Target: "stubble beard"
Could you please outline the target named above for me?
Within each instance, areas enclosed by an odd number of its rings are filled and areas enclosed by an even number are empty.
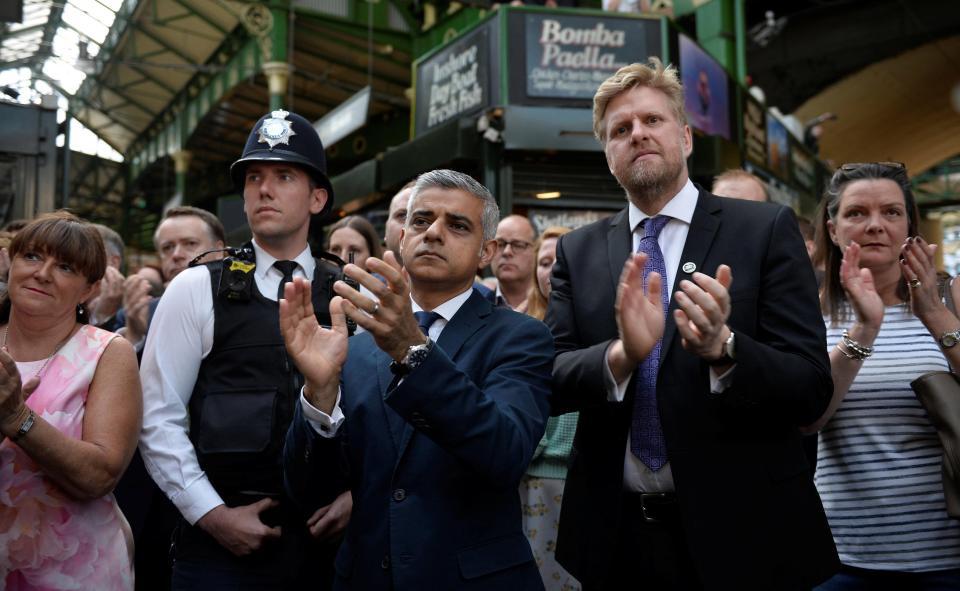
[[[616,176],[618,181],[624,189],[629,200],[639,207],[645,204],[654,204],[673,196],[664,194],[674,187],[682,171],[682,156],[675,161],[668,159],[651,162],[640,162],[634,163],[622,174]]]

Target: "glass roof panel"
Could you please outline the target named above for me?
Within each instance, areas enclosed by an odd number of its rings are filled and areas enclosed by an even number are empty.
[[[81,31],[89,38],[100,44],[106,36],[113,21],[113,13],[111,13],[111,17],[106,25],[92,16],[87,12],[79,8],[76,4],[77,0],[70,0],[64,7],[62,15],[63,21],[77,31]]]
[[[39,104],[43,95],[64,93],[71,95],[77,91],[86,76],[83,70],[90,67],[87,58],[97,55],[124,0],[24,0],[23,22],[0,25],[0,100],[12,100],[26,104]],[[123,158],[78,121],[72,120],[71,149],[114,159]],[[63,7],[60,21],[50,21],[52,8]],[[56,27],[49,37],[52,41],[47,47],[42,44],[45,30],[50,27]],[[61,107],[60,118],[65,117],[66,97],[62,95],[58,103]]]

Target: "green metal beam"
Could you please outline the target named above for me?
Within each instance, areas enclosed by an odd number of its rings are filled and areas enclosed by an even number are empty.
[[[75,99],[81,102],[94,92],[96,87],[99,82],[98,78],[102,65],[109,62],[118,47],[119,43],[127,29],[131,19],[137,7],[139,0],[125,0],[117,11],[114,22],[100,47],[97,57],[97,73],[86,77],[80,87],[71,99],[71,103]]]
[[[44,27],[42,38],[34,57],[34,61],[31,67],[31,77],[35,79],[41,71],[44,60],[52,54],[52,47],[55,34],[62,21],[62,17],[64,4],[52,4],[48,15],[48,19]]]
[[[733,77],[737,77],[737,64],[735,39],[736,35],[734,18],[735,14],[734,4],[744,0],[712,0],[696,8],[696,33],[699,44],[725,68]]]
[[[202,12],[197,4],[192,5],[188,4],[182,0],[173,0],[178,4],[187,9],[195,16],[202,20],[210,26],[218,31],[223,35],[229,34],[229,31],[224,28],[210,17]]]
[[[188,55],[171,45],[160,37],[139,23],[134,22],[130,24],[138,33],[141,33],[163,47],[189,64],[195,63],[194,58]]]
[[[122,90],[106,82],[101,79],[99,88],[108,90],[121,97],[131,105],[152,118],[156,114],[151,111],[142,105],[135,99]]]
[[[104,109],[103,105],[97,105],[92,102],[86,97],[71,96],[67,91],[60,86],[58,82],[49,77],[41,73],[35,77],[43,80],[63,96],[68,97],[71,103],[75,100],[79,102],[85,107],[101,113],[109,117],[109,115]],[[111,117],[111,121],[115,124],[134,134],[140,133],[128,125]],[[97,133],[95,129],[85,125],[89,129],[96,134],[101,141],[103,141],[112,148],[120,152],[119,148],[101,135]],[[71,111],[75,113],[78,111],[71,106]]]
[[[249,37],[223,67],[220,72],[195,85],[188,85],[155,120],[154,124],[133,144],[128,152],[133,155],[131,159],[131,179],[135,180],[150,163],[184,147],[187,139],[196,129],[200,121],[228,90],[251,75],[260,71],[262,55],[255,39]]]
[[[127,63],[122,64],[143,76],[164,90],[172,96],[170,97],[177,95],[177,90],[172,87],[168,84],[162,81],[150,74],[140,66]]]
[[[362,38],[366,38],[368,30],[366,23],[366,10],[359,11],[363,13],[363,19],[348,19],[297,7],[295,11],[299,18],[307,18],[333,30]],[[379,44],[390,44],[406,52],[411,52],[413,45],[411,33],[397,31],[386,27],[379,27],[375,26],[373,31],[375,42]],[[366,2],[355,0],[355,4],[365,6]],[[412,28],[415,32],[419,27],[418,25]],[[357,10],[351,10],[352,14],[358,12]]]
[[[269,32],[271,43],[270,45],[271,51],[269,56],[264,56],[266,61],[283,62],[287,62],[288,46],[289,12],[289,2],[286,0],[276,2],[270,9],[273,19],[273,24]]]

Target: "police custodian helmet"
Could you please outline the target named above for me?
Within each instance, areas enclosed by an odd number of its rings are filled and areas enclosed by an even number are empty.
[[[326,160],[323,145],[315,128],[302,116],[280,109],[263,116],[253,128],[247,140],[241,157],[231,165],[231,175],[236,186],[242,191],[247,163],[256,161],[289,162],[299,165],[307,170],[320,187],[326,189],[328,198],[320,215],[326,214],[332,207],[334,199],[332,186],[327,176]]]

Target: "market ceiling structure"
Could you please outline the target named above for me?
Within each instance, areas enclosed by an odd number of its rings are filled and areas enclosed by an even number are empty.
[[[123,166],[100,158],[78,157],[71,167],[70,202],[84,215],[115,223],[134,207],[156,213],[173,192],[173,169],[187,165],[196,195],[230,192],[226,163],[234,159],[250,125],[268,109],[269,95],[263,67],[269,53],[281,55],[293,66],[285,104],[315,121],[368,83],[373,86],[369,145],[334,146],[333,161],[375,157],[374,147],[404,142],[415,47],[437,43],[467,22],[442,14],[448,24],[423,33],[430,3],[401,0],[369,3],[358,0],[299,0],[260,2],[229,0],[24,0],[24,22],[0,26],[0,86],[22,96],[53,91],[69,99],[70,114],[125,158]],[[960,154],[960,117],[947,100],[952,85],[960,83],[959,14],[954,0],[814,0],[780,3],[745,0],[747,27],[756,42],[748,46],[747,65],[753,81],[764,89],[769,103],[804,118],[829,110],[839,115],[822,141],[822,155],[833,160],[895,159],[904,161],[918,174]],[[293,8],[284,22],[276,6]],[[266,26],[284,30],[281,36],[263,32]],[[192,157],[178,164],[175,155],[188,152]],[[268,47],[275,39],[283,39],[286,47]]]
[[[0,71],[17,72],[13,92],[22,96],[53,91],[69,99],[70,114],[120,154],[133,174],[126,184],[128,170],[99,158],[78,157],[71,169],[71,205],[83,215],[116,223],[128,210],[130,190],[137,194],[131,203],[159,212],[159,206],[172,194],[173,155],[189,152],[189,171],[200,189],[230,191],[225,164],[235,159],[251,125],[268,110],[269,98],[263,63],[273,54],[288,57],[293,71],[284,104],[314,121],[369,83],[373,86],[371,118],[410,108],[404,92],[410,85],[410,27],[413,17],[393,4],[379,6],[376,13],[355,8],[361,3],[338,0],[294,0],[280,4],[295,8],[282,23],[269,3],[221,0],[24,0],[24,21],[0,26]],[[286,47],[270,46],[280,38]],[[283,37],[270,31],[283,30]]]
[[[765,21],[765,4],[773,8],[781,29],[763,46],[753,43],[746,58],[753,81],[763,89],[770,104],[805,121],[829,111],[837,115],[836,121],[825,124],[820,155],[836,163],[871,161],[904,161],[912,175],[919,176],[960,156],[960,9],[956,0],[881,0],[875,1],[823,0],[808,2],[770,3],[747,1],[748,26],[758,27]]]

